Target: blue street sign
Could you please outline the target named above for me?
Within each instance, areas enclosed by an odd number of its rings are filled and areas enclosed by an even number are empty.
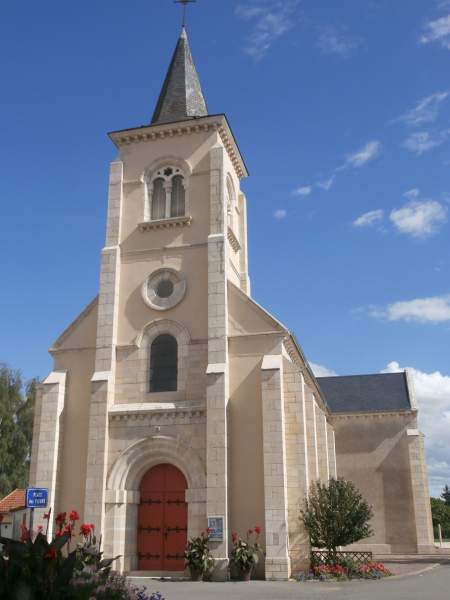
[[[47,508],[48,502],[48,489],[44,488],[27,488],[26,493],[26,508]]]

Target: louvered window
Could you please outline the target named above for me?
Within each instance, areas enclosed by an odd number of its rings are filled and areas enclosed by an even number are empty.
[[[183,177],[180,175],[175,175],[172,179],[171,204],[171,217],[177,217],[185,215],[185,191],[183,183]]]
[[[152,203],[151,210],[151,216],[152,220],[165,219],[166,203],[166,192],[164,188],[164,180],[161,178],[156,178],[153,183]]]

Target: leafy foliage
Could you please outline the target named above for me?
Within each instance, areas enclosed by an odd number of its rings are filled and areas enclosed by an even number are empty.
[[[164,600],[160,593],[156,593],[148,596],[145,591],[129,584],[124,576],[111,572],[111,566],[118,557],[105,559],[96,538],[93,524],[81,524],[79,534],[81,541],[77,543],[75,549],[71,551],[71,543],[79,516],[75,510],[68,515],[62,512],[56,516],[56,535],[49,543],[41,528],[36,535],[23,526],[21,542],[0,537],[0,544],[4,545],[0,557],[0,598],[11,600],[89,600],[93,598],[97,600]],[[45,518],[51,518],[49,512]]]
[[[191,571],[191,574],[197,573],[203,576],[207,574],[213,566],[214,562],[213,558],[211,556],[209,546],[209,538],[210,530],[206,530],[205,532],[202,532],[200,536],[191,538],[187,543],[185,553],[186,564]]]
[[[445,485],[445,486],[441,495],[441,497],[444,501],[446,505],[450,507],[450,489],[448,485]]]
[[[0,497],[7,495],[16,488],[23,488],[27,486],[30,460],[33,423],[33,417],[37,380],[32,380],[28,384],[24,395],[22,390],[23,386],[20,373],[13,371],[4,365],[0,365]]]
[[[450,505],[447,505],[443,500],[436,498],[431,498],[431,509],[432,515],[433,525],[436,526],[440,524],[442,528],[449,529],[450,531]]]
[[[432,518],[434,529],[435,539],[438,539],[439,535],[438,530],[438,525],[442,526],[441,527],[441,534],[443,539],[446,540],[450,539],[450,505],[445,502],[444,500],[436,498],[430,498],[431,506]]]
[[[381,562],[370,562],[363,564],[356,564],[350,559],[345,559],[344,561],[340,561],[336,564],[317,565],[312,567],[312,572],[313,578],[323,580],[333,579],[337,580],[360,579],[379,579],[393,575]]]
[[[230,570],[237,573],[237,575],[251,571],[259,560],[261,549],[258,541],[261,529],[258,525],[253,529],[248,529],[245,540],[233,531],[232,538],[233,548],[230,557]]]
[[[332,479],[326,484],[316,482],[311,485],[309,497],[305,502],[305,506],[301,514],[301,518],[309,534],[312,547],[325,548],[330,552],[330,562],[335,563],[337,546],[345,546],[368,537],[373,533],[369,523],[373,515],[372,509],[352,482],[341,479]]]

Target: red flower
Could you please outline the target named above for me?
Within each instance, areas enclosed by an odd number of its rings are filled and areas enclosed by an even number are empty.
[[[21,541],[24,542],[30,539],[30,532],[27,527],[23,524],[21,526]]]
[[[257,535],[260,535],[262,530],[260,526],[255,526],[254,531]]]
[[[37,529],[38,534],[39,534],[43,532],[43,526],[41,525],[39,525]]]
[[[209,536],[212,532],[213,534],[213,529],[211,528],[207,528],[206,531],[206,532]]]
[[[64,528],[63,533],[63,534],[67,534],[71,536],[71,538],[73,534],[72,531],[72,525],[69,524]]]
[[[69,520],[73,522],[76,521],[78,521],[80,518],[78,512],[74,510],[72,510],[69,516]]]
[[[50,512],[46,513],[44,513],[43,518],[45,520],[49,520],[50,518]]]
[[[89,524],[82,524],[80,528],[80,534],[84,536],[84,537],[88,537],[92,532],[93,530],[93,526]]]
[[[247,533],[249,534],[247,535],[252,535],[253,533],[253,529],[249,529]]]
[[[56,523],[60,526],[64,525],[66,520],[66,512],[61,512],[63,513],[59,513],[56,518]]]

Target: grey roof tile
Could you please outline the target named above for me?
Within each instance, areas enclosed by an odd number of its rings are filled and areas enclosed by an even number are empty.
[[[202,91],[200,82],[192,56],[186,31],[183,27],[168,70],[151,122],[151,124],[158,124],[174,122],[208,115],[207,106]]]
[[[404,411],[411,410],[411,406],[406,373],[394,373],[367,375],[322,377],[318,377],[317,380],[323,392],[329,407],[332,413],[347,413],[352,412],[356,413],[375,412]]]

